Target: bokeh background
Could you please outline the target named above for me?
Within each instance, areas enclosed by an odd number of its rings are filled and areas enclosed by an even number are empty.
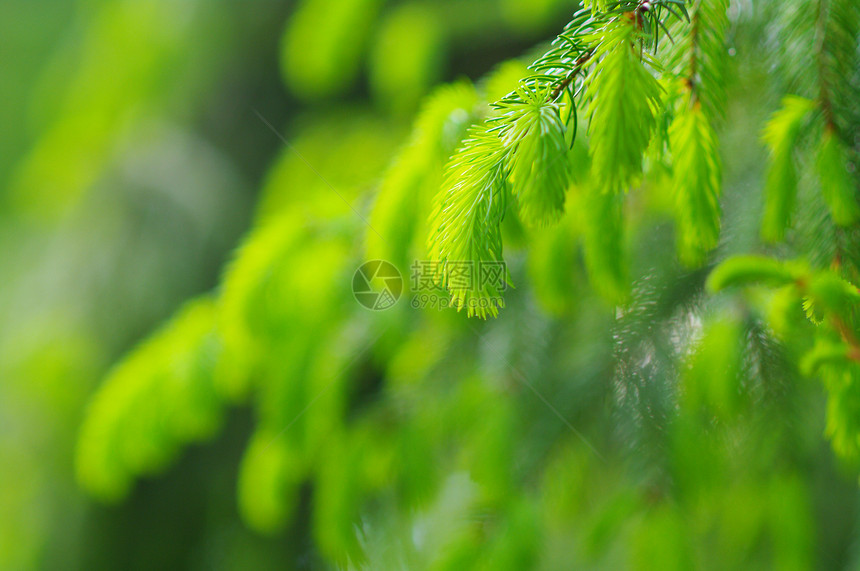
[[[269,171],[284,145],[256,114],[260,113],[337,186],[373,183],[404,139],[420,98],[437,82],[465,76],[479,77],[505,58],[516,56],[563,25],[573,8],[570,2],[547,1],[383,2],[379,0],[295,1],[8,0],[0,10],[0,324],[0,569],[232,568],[283,568],[301,548],[248,531],[240,522],[235,506],[237,465],[251,429],[250,412],[236,409],[215,443],[195,448],[165,476],[143,482],[123,506],[105,507],[89,499],[74,482],[74,444],[87,401],[110,365],[172,314],[187,299],[215,287],[232,250],[249,227],[255,209],[274,209],[280,192],[260,196]],[[320,192],[316,175],[298,160],[286,158],[293,192]]]
[[[312,476],[292,492],[296,504],[278,526],[266,520],[265,498],[242,512],[238,468],[258,425],[255,409],[246,399],[224,409],[217,428],[109,501],[86,492],[76,477],[76,444],[89,402],[112,366],[193,298],[217,290],[243,236],[287,210],[301,210],[308,220],[356,219],[330,185],[362,212],[369,212],[380,179],[407,138],[421,101],[437,84],[521,75],[524,59],[563,28],[577,4],[567,0],[6,0],[0,4],[0,569],[340,569],[363,564],[336,556],[355,523],[340,511],[328,516],[341,529],[335,534],[316,517]],[[452,553],[447,569],[470,568],[468,553],[495,562],[493,569],[858,568],[856,474],[835,460],[824,436],[824,395],[814,382],[778,368],[786,365],[764,333],[760,360],[744,365],[762,369],[718,429],[694,416],[677,422],[674,394],[681,339],[698,327],[689,308],[700,304],[705,270],[690,272],[672,262],[672,230],[659,196],[645,196],[631,223],[640,232],[633,271],[639,303],[619,319],[589,292],[582,270],[558,272],[559,264],[577,265],[577,255],[555,240],[541,239],[528,257],[514,245],[510,256],[517,289],[498,323],[467,325],[463,315],[429,318],[430,325],[397,325],[406,342],[391,340],[353,377],[368,385],[355,392],[350,414],[371,418],[362,432],[371,441],[381,425],[399,452],[443,437],[467,443],[443,469],[425,466],[418,459],[407,470],[429,474],[432,501],[377,500],[365,522],[365,569],[430,569],[435,555],[406,553],[403,543],[420,530]],[[783,88],[767,58],[767,13],[737,1],[731,39],[735,84],[722,131],[727,169],[725,251],[746,251],[756,241],[763,153],[756,135]],[[587,438],[574,434],[508,371],[507,359]],[[416,422],[393,420],[354,402],[405,402]],[[312,279],[332,275],[309,260],[292,265],[292,275]],[[345,458],[379,451],[355,438],[339,441]],[[477,522],[481,532],[458,532],[463,521]],[[349,242],[362,243],[364,231],[351,230]],[[346,460],[337,470],[347,474],[357,469]]]

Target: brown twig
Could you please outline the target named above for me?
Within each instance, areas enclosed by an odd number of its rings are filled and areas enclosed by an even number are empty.
[[[851,329],[843,319],[837,315],[832,315],[832,322],[834,326],[839,333],[843,340],[849,347],[847,356],[851,361],[860,362],[860,342]]]
[[[827,128],[835,132],[836,130],[836,125],[833,112],[829,86],[827,82],[824,58],[825,58],[825,45],[827,33],[827,13],[829,8],[827,4],[827,0],[820,0],[818,3],[818,8],[816,16],[816,27],[815,50],[816,64],[818,69],[819,89],[819,101]]]
[[[569,86],[576,76],[590,59],[592,55],[593,51],[588,51],[577,59],[574,64],[574,66],[564,79],[554,88],[550,95],[550,100],[555,101],[562,92]]]
[[[698,56],[700,27],[700,21],[699,10],[700,0],[695,3],[692,11],[692,15],[690,19],[690,37],[691,47],[688,76],[684,80],[685,85],[690,92],[691,104],[695,105],[698,101],[698,86],[696,82],[696,76],[698,72],[699,60]]]

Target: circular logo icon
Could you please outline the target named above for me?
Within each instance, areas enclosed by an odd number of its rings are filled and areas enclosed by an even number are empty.
[[[353,277],[352,287],[355,299],[363,306],[372,310],[384,310],[390,308],[398,301],[403,289],[403,279],[397,268],[389,262],[382,260],[374,260],[362,264],[356,271]]]

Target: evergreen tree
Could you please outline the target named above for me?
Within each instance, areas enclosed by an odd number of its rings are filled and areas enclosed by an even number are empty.
[[[216,287],[194,299],[116,362],[93,394],[77,435],[75,467],[78,484],[101,501],[122,502],[144,477],[168,472],[188,446],[236,433],[229,420],[238,408],[253,411],[252,427],[235,472],[238,515],[253,531],[291,543],[291,558],[320,569],[851,569],[860,562],[855,544],[860,456],[860,4],[853,0],[791,0],[777,4],[700,0],[585,0],[555,38],[471,81],[463,78],[436,86],[435,58],[445,41],[445,11],[483,3],[404,3],[385,8],[373,0],[304,0],[292,15],[281,48],[281,68],[296,98],[313,102],[347,90],[360,72],[365,42],[378,41],[370,53],[372,92],[402,117],[425,95],[401,144],[394,119],[355,113],[319,113],[288,138],[260,112],[262,129],[287,143],[265,181],[251,228],[236,249]],[[374,259],[389,262],[403,278],[403,296],[389,309],[370,311],[353,295],[359,267]],[[504,18],[530,13],[538,31],[565,2],[507,2]],[[17,180],[20,193],[31,187],[58,144],[47,136]],[[463,17],[459,34],[492,28],[496,16]],[[398,296],[391,274],[378,274],[368,287]],[[401,41],[423,61],[396,62]]]

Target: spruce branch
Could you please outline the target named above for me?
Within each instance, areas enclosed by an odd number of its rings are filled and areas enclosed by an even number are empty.
[[[586,79],[585,94],[589,124],[590,155],[592,162],[592,175],[598,183],[601,192],[616,193],[625,191],[642,169],[642,157],[648,146],[652,132],[656,125],[656,114],[661,105],[662,89],[653,74],[645,66],[637,51],[640,36],[634,22],[627,18],[617,18],[606,23],[602,29],[588,38],[593,44],[596,63],[592,72]],[[650,58],[649,63],[656,68],[656,61]]]
[[[716,246],[719,239],[720,221],[721,163],[716,135],[700,104],[695,102],[679,113],[669,130],[669,136],[673,159],[673,184],[678,225],[676,229],[678,248],[682,260],[689,265],[700,264],[707,253]]]
[[[577,76],[591,59],[592,51],[589,50],[575,60],[573,68],[570,71],[553,89],[549,98],[552,101],[556,101],[562,92],[570,86]]]
[[[466,307],[468,315],[485,318],[489,315],[496,316],[503,303],[498,290],[491,284],[478,288],[471,284],[461,285],[456,282],[456,271],[462,264],[470,264],[473,272],[476,264],[502,262],[502,245],[499,225],[504,211],[505,196],[509,192],[506,182],[506,160],[508,152],[497,134],[490,131],[487,124],[479,124],[468,131],[464,143],[451,158],[441,191],[437,195],[431,216],[431,232],[428,243],[429,257],[436,267],[435,276],[437,283],[451,292],[453,306],[460,310]]]
[[[815,103],[808,99],[796,96],[787,96],[783,99],[781,109],[774,113],[765,127],[762,137],[770,152],[770,158],[765,187],[765,209],[762,224],[762,236],[765,240],[778,241],[782,239],[789,224],[796,200],[797,190],[797,172],[793,154],[798,141],[803,132],[808,117],[816,108]]]
[[[690,96],[691,104],[701,101],[707,115],[712,119],[720,118],[724,115],[725,99],[726,35],[728,27],[728,0],[695,0],[689,11],[689,22],[682,20],[676,20],[673,25],[674,35],[679,38],[670,45],[666,66],[668,71],[674,73]]]
[[[672,158],[672,183],[676,224],[676,239],[681,260],[688,265],[694,266],[704,261],[707,252],[716,246],[719,238],[721,214],[719,200],[721,189],[722,167],[719,154],[719,143],[713,124],[715,119],[724,115],[725,39],[728,22],[726,0],[695,0],[689,11],[689,21],[677,20],[672,27],[679,40],[670,46],[667,61],[667,73],[675,76],[678,86],[678,104],[665,110],[672,117],[668,130],[668,140]]]
[[[469,292],[451,284],[454,264],[502,261],[499,223],[507,207],[508,193],[514,200],[519,217],[528,225],[539,226],[554,222],[561,216],[572,172],[566,143],[567,125],[561,118],[564,109],[576,117],[578,104],[588,108],[593,187],[597,193],[618,193],[626,189],[642,170],[642,157],[648,145],[661,101],[661,88],[652,71],[661,69],[656,59],[645,51],[646,46],[655,46],[662,18],[686,16],[686,8],[681,0],[611,2],[597,10],[594,6],[578,11],[546,53],[529,66],[533,74],[520,81],[518,87],[491,106],[491,114],[483,123],[473,128],[446,168],[445,180],[430,217],[429,257],[439,264],[438,282],[451,291],[454,306],[461,308],[473,302],[495,297],[492,291]],[[476,311],[469,306],[470,315],[496,315],[497,303],[487,310]],[[560,97],[565,91],[571,94],[569,101]],[[621,229],[621,211],[617,223],[612,227]],[[606,242],[621,245],[620,237]]]
[[[418,115],[409,141],[393,162],[384,176],[375,199],[370,221],[374,228],[378,228],[386,240],[373,233],[367,234],[367,248],[370,259],[384,259],[404,268],[408,267],[411,251],[417,240],[422,250],[426,238],[425,215],[442,179],[441,173],[450,155],[465,135],[467,128],[477,120],[476,112],[478,96],[474,87],[465,81],[439,87],[428,96]]]
[[[819,103],[827,128],[834,131],[836,128],[830,96],[829,78],[827,76],[826,66],[825,62],[826,56],[825,48],[827,37],[827,26],[829,7],[829,0],[818,0],[816,7],[815,30],[815,57],[818,70],[818,91]]]
[[[860,363],[860,341],[848,325],[841,316],[834,314],[831,317],[831,322],[841,337],[843,342],[848,346],[848,350],[846,354],[847,358],[855,362]]]
[[[504,145],[511,149],[507,157],[512,192],[518,199],[520,216],[528,225],[539,226],[556,221],[563,211],[566,191],[570,180],[570,164],[566,156],[565,128],[560,117],[558,107],[552,103],[552,95],[545,93],[523,92],[521,96],[524,103],[511,103],[501,107],[506,125],[499,133]]]
[[[831,123],[826,124],[818,150],[816,164],[823,198],[829,209],[833,222],[839,226],[848,226],[854,224],[860,217],[860,207],[857,202],[855,182],[852,178],[848,168],[847,154],[838,135],[835,131]]]

